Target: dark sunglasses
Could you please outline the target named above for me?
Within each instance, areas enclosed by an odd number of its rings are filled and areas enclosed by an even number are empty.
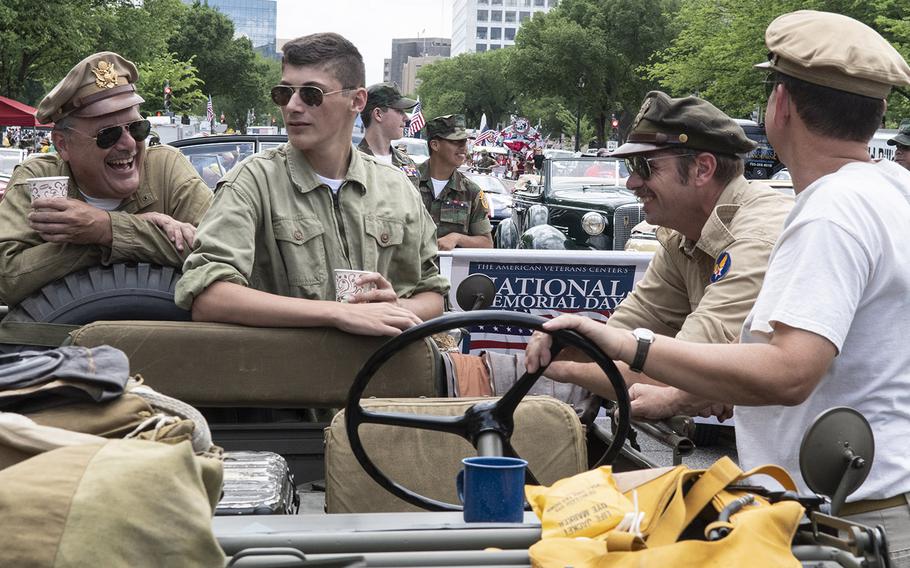
[[[117,125],[98,130],[96,136],[92,136],[70,127],[68,129],[94,140],[99,148],[104,149],[112,148],[120,139],[125,128],[133,139],[137,142],[142,142],[149,136],[151,129],[151,123],[147,120],[140,120],[129,123]]]
[[[678,154],[649,158],[639,155],[629,157],[624,160],[627,168],[631,174],[635,174],[644,180],[649,179],[653,173],[650,164],[651,161],[678,158],[683,156],[696,155],[692,153],[687,153],[683,154]]]
[[[335,91],[325,92],[318,87],[309,85],[300,86],[286,85],[277,85],[271,89],[270,94],[274,103],[279,106],[287,106],[296,90],[301,100],[308,106],[318,107],[323,103],[324,97],[331,95],[348,91],[355,89],[357,87],[347,87]]]

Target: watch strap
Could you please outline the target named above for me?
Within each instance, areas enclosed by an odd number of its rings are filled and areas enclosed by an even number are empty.
[[[629,367],[631,371],[638,373],[642,372],[653,338],[644,338],[635,333],[635,337],[637,341],[636,352],[632,362]]]

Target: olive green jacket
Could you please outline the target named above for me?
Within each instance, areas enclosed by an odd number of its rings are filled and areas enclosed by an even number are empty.
[[[336,197],[317,177],[302,152],[288,144],[249,157],[222,178],[213,205],[198,229],[195,249],[185,262],[183,275],[176,287],[176,303],[189,310],[195,297],[215,281],[227,281],[279,295],[317,300],[335,299],[334,269],[354,269],[380,272],[392,285],[399,297],[407,298],[424,291],[447,293],[450,283],[438,273],[435,228],[413,187],[400,170],[357,151],[352,151],[349,167]]]
[[[424,204],[437,226],[437,237],[441,238],[450,233],[455,232],[471,236],[490,234],[492,229],[488,204],[481,188],[458,170],[454,172],[438,198],[434,198],[432,182],[429,171],[429,159],[418,167],[420,179],[418,187]]]
[[[112,229],[112,246],[45,242],[28,224],[27,217],[31,209],[31,196],[26,179],[35,177],[70,176],[68,198],[85,201],[66,161],[56,154],[44,154],[32,157],[16,167],[11,178],[4,198],[0,203],[0,303],[14,305],[43,286],[79,269],[122,262],[145,262],[180,268],[188,251],[180,253],[161,229],[149,221],[139,218],[137,214],[152,212],[164,213],[182,222],[198,224],[212,201],[212,192],[203,182],[187,159],[177,150],[169,146],[147,147],[138,190],[110,214]]]
[[[392,164],[397,167],[407,175],[409,179],[415,187],[418,185],[419,176],[416,163],[405,153],[393,147],[391,148]],[[368,155],[374,155],[365,137],[363,138],[357,148]]]
[[[742,176],[733,180],[722,193],[697,242],[692,242],[676,231],[662,227],[658,229],[657,236],[661,246],[654,255],[645,274],[630,295],[622,301],[608,321],[608,325],[624,329],[648,328],[659,334],[697,343],[729,343],[739,337],[742,325],[756,299],[761,288],[770,255],[793,203],[793,199],[759,182],[747,182]]]

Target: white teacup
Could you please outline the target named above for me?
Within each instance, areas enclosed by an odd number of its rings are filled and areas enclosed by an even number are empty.
[[[370,271],[353,270],[343,269],[335,269],[334,272],[336,292],[336,301],[347,303],[353,295],[364,292],[376,289],[375,283],[368,283],[364,285],[357,285],[356,280],[363,275],[370,274]]]
[[[66,198],[68,190],[68,176],[54,176],[52,177],[28,178],[26,181],[29,187],[32,201],[42,198]]]

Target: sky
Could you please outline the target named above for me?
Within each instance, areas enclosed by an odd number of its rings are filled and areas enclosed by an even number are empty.
[[[392,38],[444,37],[451,38],[453,0],[278,0],[277,11],[277,38],[288,39],[312,33],[329,31],[339,33],[354,43],[364,57],[367,85],[383,81],[383,60],[391,57]]]

